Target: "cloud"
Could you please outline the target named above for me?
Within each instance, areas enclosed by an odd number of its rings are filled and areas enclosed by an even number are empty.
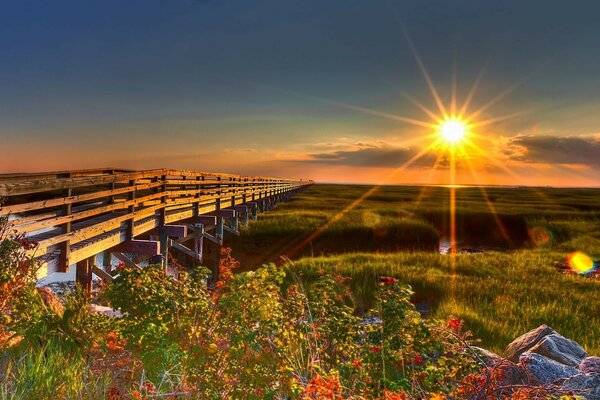
[[[577,164],[593,166],[600,166],[600,138],[567,136],[531,135],[519,135],[510,139],[505,145],[502,152],[510,159],[530,163],[569,164]]]
[[[351,149],[309,154],[309,158],[301,162],[325,165],[330,165],[360,167],[387,168],[400,166],[415,156],[419,152],[419,148],[413,147],[399,148],[383,144],[375,145],[366,145],[362,142],[359,147]],[[427,154],[415,161],[413,165],[431,167],[435,161],[435,156],[432,154]]]

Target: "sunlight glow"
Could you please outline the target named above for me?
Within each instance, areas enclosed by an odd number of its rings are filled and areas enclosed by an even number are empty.
[[[457,119],[450,119],[445,121],[440,125],[439,132],[440,136],[447,142],[451,144],[457,143],[463,140],[465,136],[467,130],[466,125]]]

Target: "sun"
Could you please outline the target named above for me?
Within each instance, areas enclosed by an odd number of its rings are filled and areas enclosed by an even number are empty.
[[[439,134],[443,140],[450,144],[460,143],[464,138],[467,130],[467,126],[462,122],[458,119],[449,119],[442,122],[439,127]]]

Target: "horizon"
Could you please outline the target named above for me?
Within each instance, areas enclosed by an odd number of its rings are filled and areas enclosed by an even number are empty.
[[[111,163],[135,170],[163,167],[211,172],[312,179],[316,182],[385,185],[451,185],[562,187],[600,187],[600,116],[596,113],[600,83],[598,47],[600,40],[594,17],[600,10],[597,2],[585,1],[574,8],[535,0],[524,4],[515,0],[491,4],[468,0],[424,3],[348,1],[342,6],[311,1],[291,5],[265,0],[251,6],[238,1],[155,1],[123,4],[113,1],[8,4],[0,17],[0,40],[7,56],[0,68],[0,173],[82,169]],[[458,125],[461,137],[443,136],[448,123]]]

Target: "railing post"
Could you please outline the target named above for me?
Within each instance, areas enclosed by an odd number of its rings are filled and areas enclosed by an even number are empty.
[[[195,224],[194,227],[194,250],[197,255],[198,259],[198,260],[201,264],[203,261],[203,253],[204,225],[202,224]]]
[[[224,219],[221,215],[217,215],[216,220],[216,227],[215,236],[221,245],[224,237]],[[215,207],[217,211],[221,210],[221,200],[222,192],[221,177],[218,177],[218,197],[216,201]]]
[[[58,266],[58,272],[67,272],[69,268],[70,264],[70,240],[66,240],[60,244],[60,252]],[[68,203],[62,207],[62,213],[66,216],[71,215],[72,211],[72,203]],[[64,223],[61,229],[62,233],[71,233],[71,221]],[[65,197],[72,197],[72,188],[68,188],[63,192]],[[62,178],[70,178],[72,174],[68,173],[60,176]]]
[[[131,240],[135,237],[135,206],[134,202],[136,197],[136,190],[135,188],[136,184],[136,180],[130,180],[129,183],[130,188],[133,187],[133,189],[128,194],[128,201],[132,202],[128,208],[128,213],[131,215],[128,221],[128,239]]]
[[[163,182],[162,189],[163,195],[161,199],[163,206],[160,211],[159,233],[160,241],[160,252],[162,256],[162,266],[166,271],[168,267],[168,238],[164,229],[160,229],[166,224],[167,212],[167,182],[167,175],[162,175],[161,178]]]

